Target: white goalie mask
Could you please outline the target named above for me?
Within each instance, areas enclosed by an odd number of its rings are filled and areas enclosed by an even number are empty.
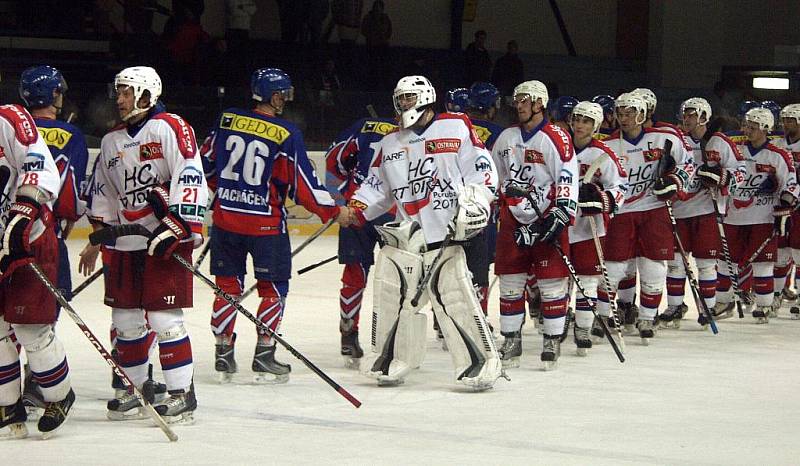
[[[746,112],[744,117],[745,121],[756,123],[761,130],[769,132],[774,128],[774,117],[771,111],[762,107],[756,107]]]
[[[684,112],[689,109],[694,109],[698,116],[698,125],[705,125],[711,120],[712,112],[711,106],[706,99],[698,97],[692,97],[683,102],[681,106],[681,118]]]
[[[647,118],[647,103],[641,96],[631,92],[621,94],[615,101],[615,111],[617,111],[621,108],[634,108],[637,112],[635,123],[639,125],[643,124]]]
[[[125,68],[117,74],[114,80],[114,90],[122,86],[131,88],[134,95],[134,106],[133,110],[123,117],[124,121],[147,111],[155,105],[162,92],[162,83],[160,78],[154,68],[143,66]],[[147,107],[139,107],[139,101],[146,90],[149,94],[149,103]]]
[[[549,101],[549,96],[547,88],[541,81],[535,80],[531,80],[523,82],[516,86],[513,92],[514,101],[518,100],[518,96],[528,95],[530,98],[532,103],[536,103],[537,99],[541,99],[543,108],[546,108]]]
[[[638,96],[644,100],[647,108],[647,113],[653,113],[657,105],[657,98],[653,91],[647,88],[636,88],[630,93]]]
[[[396,113],[400,116],[401,124],[402,128],[408,128],[412,126],[417,122],[428,107],[436,102],[436,93],[434,88],[428,79],[423,76],[408,76],[399,80],[393,92],[393,102]]]
[[[795,119],[798,124],[800,124],[800,104],[794,103],[796,104],[790,104],[784,107],[783,108],[780,113],[780,119]]]
[[[586,117],[592,119],[594,123],[592,133],[593,134],[597,132],[603,120],[604,116],[603,109],[599,104],[588,101],[582,101],[577,104],[572,111],[572,117],[579,116]]]

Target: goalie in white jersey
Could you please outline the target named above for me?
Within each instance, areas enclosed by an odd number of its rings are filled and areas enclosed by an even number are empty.
[[[376,148],[377,157],[367,177],[348,203],[349,213],[345,226],[351,221],[358,225],[376,218],[396,205],[398,216],[402,221],[378,227],[385,244],[379,255],[376,266],[372,337],[372,358],[367,358],[362,371],[382,384],[392,385],[402,383],[407,375],[421,364],[425,353],[426,317],[420,311],[429,298],[454,363],[456,380],[476,390],[490,389],[501,373],[501,363],[472,285],[461,243],[480,233],[487,223],[497,179],[491,157],[465,115],[450,113],[435,114],[433,107],[436,100],[435,90],[428,79],[422,76],[411,76],[400,79],[394,91],[394,105],[402,127],[383,138]],[[429,278],[420,302],[411,304],[417,288]]]

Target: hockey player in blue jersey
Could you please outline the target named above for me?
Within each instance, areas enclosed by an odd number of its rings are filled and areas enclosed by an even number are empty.
[[[290,198],[318,216],[325,222],[339,215],[340,209],[318,180],[307,155],[301,132],[294,124],[280,117],[287,102],[293,100],[293,87],[289,76],[278,68],[262,68],[254,72],[250,80],[254,109],[229,108],[223,111],[201,150],[206,177],[217,195],[213,207],[213,228],[211,236],[211,270],[219,287],[234,297],[242,296],[242,284],[238,277],[245,275],[247,254],[251,255],[261,303],[256,314],[261,322],[277,333],[283,315],[291,271],[291,251],[287,225],[285,201]],[[237,370],[234,354],[236,310],[223,299],[217,298],[213,305],[211,324],[216,340],[215,369],[219,372],[221,382],[228,381]],[[275,360],[276,342],[271,333],[260,330],[252,365],[256,382],[288,382],[290,366]]]
[[[340,291],[340,315],[341,353],[345,360],[346,367],[358,368],[363,351],[359,343],[358,334],[360,310],[370,268],[374,265],[374,249],[378,241],[379,236],[374,226],[383,224],[395,218],[392,212],[366,223],[362,228],[342,227],[339,231],[338,259],[340,264],[345,264],[341,280],[343,285]],[[397,130],[396,120],[381,118],[361,118],[337,136],[326,155],[326,186],[340,205],[345,205],[355,191],[360,187],[375,159],[374,147],[385,135]]]

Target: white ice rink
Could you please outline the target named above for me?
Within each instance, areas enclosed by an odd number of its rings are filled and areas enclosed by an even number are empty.
[[[364,403],[357,410],[283,348],[277,357],[294,368],[288,385],[252,386],[249,367],[255,343],[254,326],[243,316],[237,317],[239,371],[231,385],[217,385],[213,368],[213,339],[209,326],[212,291],[195,280],[195,308],[186,313],[194,350],[196,391],[199,405],[194,426],[176,426],[179,442],[171,443],[150,421],[112,422],[105,419],[105,403],[111,393],[109,368],[68,316],[63,313],[57,329],[65,344],[77,399],[71,418],[54,439],[39,441],[35,424],[29,423],[31,438],[0,443],[1,465],[254,464],[673,464],[800,464],[800,321],[789,320],[786,308],[767,325],[756,325],[751,318],[722,320],[719,335],[701,331],[691,310],[680,330],[661,330],[648,348],[640,345],[638,338],[627,337],[627,362],[620,364],[607,343],[595,346],[586,358],[576,357],[572,337],[564,343],[557,371],[542,372],[539,360],[541,338],[529,323],[524,330],[522,367],[508,371],[512,381],[499,380],[492,391],[472,394],[454,383],[450,356],[441,350],[430,329],[426,362],[399,387],[378,388],[373,381],[343,367],[339,354],[338,295],[341,266],[332,263],[292,280],[282,331],[283,337]],[[71,303],[102,342],[107,340],[111,312],[102,303],[102,283],[98,280]],[[321,237],[295,258],[295,270],[336,253],[336,237]],[[371,281],[362,306],[361,344],[368,351],[371,298]],[[499,329],[497,287],[490,299],[490,321]],[[74,270],[84,240],[69,240]],[[243,303],[252,311],[258,306],[255,295]],[[74,272],[75,285],[83,280]]]

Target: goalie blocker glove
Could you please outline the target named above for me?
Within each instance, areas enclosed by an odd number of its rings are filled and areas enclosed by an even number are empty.
[[[168,208],[168,202],[169,196],[166,190],[161,187],[155,187],[148,193],[148,202],[153,209],[154,215],[161,220],[160,225],[153,231],[148,240],[147,245],[148,254],[155,257],[166,259],[170,257],[181,241],[191,236],[191,229],[187,222]]]
[[[712,166],[704,162],[697,170],[696,175],[703,186],[709,189],[720,189],[728,186],[730,179],[730,173],[720,165],[716,165]]]
[[[791,223],[791,214],[794,209],[797,202],[793,195],[787,192],[783,192],[779,200],[779,204],[775,206],[773,211],[774,221],[774,227],[776,235],[783,237],[787,235],[789,231]]]
[[[615,202],[610,192],[604,191],[602,186],[596,183],[583,183],[579,189],[578,205],[581,209],[583,214],[588,215],[597,215],[603,213],[611,213],[615,208]]]
[[[9,216],[2,239],[2,245],[0,249],[0,279],[6,276],[18,267],[33,262],[33,257],[30,242],[30,236],[33,223],[39,216],[41,208],[41,204],[31,197],[25,196],[17,196],[16,202],[10,207]]]

